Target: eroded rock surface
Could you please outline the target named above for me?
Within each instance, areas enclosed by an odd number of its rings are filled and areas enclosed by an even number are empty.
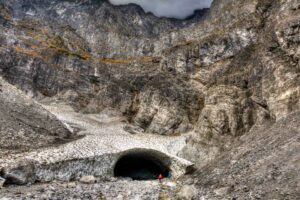
[[[62,102],[81,114],[96,115],[106,109],[118,110],[123,117],[124,128],[134,137],[144,137],[146,133],[176,137],[180,135],[187,138],[185,147],[175,153],[195,163],[200,169],[192,179],[203,178],[195,185],[202,189],[199,198],[215,199],[232,198],[237,195],[244,199],[263,198],[283,198],[297,199],[299,184],[290,175],[300,168],[297,142],[300,128],[294,124],[299,122],[300,96],[300,53],[299,37],[300,4],[298,0],[246,0],[242,1],[230,0],[214,0],[211,9],[184,21],[156,17],[150,14],[146,14],[136,5],[112,7],[106,0],[90,1],[64,1],[51,0],[46,3],[40,1],[2,0],[0,6],[0,75],[6,80],[40,102]],[[270,161],[276,168],[275,173],[279,170],[282,176],[268,175],[267,171],[271,168]],[[232,182],[239,180],[237,184],[226,183],[222,179],[231,180],[228,174],[234,176]],[[278,185],[279,189],[268,189],[270,184]],[[252,162],[265,171],[252,168]],[[290,164],[287,168],[283,167],[285,162]],[[264,154],[270,152],[269,158]]]
[[[67,129],[67,127],[52,114],[30,98],[17,89],[0,78],[0,155],[2,158],[7,155],[31,150],[39,148],[44,148],[50,146],[56,146],[76,139],[76,134]]]
[[[245,2],[225,1],[214,1],[210,13],[201,19],[198,15],[186,21],[157,18],[150,14],[146,14],[136,6],[112,6],[107,1],[77,2],[52,1],[50,7],[38,1],[30,3],[16,0],[8,2],[4,0],[1,5],[2,13],[1,34],[1,74],[11,83],[15,84],[34,97],[41,99],[47,97],[59,99],[69,102],[76,110],[88,113],[96,113],[108,107],[119,109],[133,123],[143,128],[146,132],[166,135],[182,133],[199,127],[202,111],[213,110],[208,103],[204,109],[204,103],[209,101],[211,91],[221,87],[234,88],[244,95],[242,104],[233,109],[245,109],[246,114],[242,117],[235,114],[230,114],[231,135],[247,132],[260,116],[255,105],[260,105],[272,118],[277,119],[290,113],[291,107],[299,109],[299,62],[298,27],[299,15],[297,11],[296,1],[278,2],[249,0]],[[228,108],[227,115],[234,111]],[[232,95],[228,99],[235,101]]]
[[[300,157],[299,153],[300,149],[300,141],[299,112],[295,112],[283,119],[278,120],[274,125],[266,124],[260,128],[256,127],[246,135],[242,137],[232,145],[231,150],[223,153],[222,156],[216,159],[195,173],[194,178],[199,189],[199,195],[206,199],[229,199],[233,198],[242,199],[298,199],[300,194],[299,186],[300,182],[299,172],[300,161]]]

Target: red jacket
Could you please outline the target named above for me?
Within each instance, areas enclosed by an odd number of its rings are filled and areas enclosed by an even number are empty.
[[[163,179],[163,175],[161,173],[158,177],[159,180]]]

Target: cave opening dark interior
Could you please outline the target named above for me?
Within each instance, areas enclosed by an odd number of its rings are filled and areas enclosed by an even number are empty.
[[[130,154],[124,156],[119,159],[115,166],[114,171],[114,176],[117,177],[128,177],[133,179],[134,180],[152,180],[157,179],[157,178],[161,173],[164,177],[168,177],[170,174],[170,169],[160,160],[159,159],[149,155],[145,154]]]

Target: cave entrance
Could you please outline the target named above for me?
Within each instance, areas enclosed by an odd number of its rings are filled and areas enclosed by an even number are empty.
[[[153,155],[145,153],[132,153],[124,156],[119,159],[116,164],[114,170],[114,176],[117,177],[128,177],[133,179],[134,180],[153,180],[157,179],[158,175],[161,174],[165,177],[168,177],[170,174],[170,170],[167,164],[166,165],[166,160],[161,160],[162,158],[157,157]]]

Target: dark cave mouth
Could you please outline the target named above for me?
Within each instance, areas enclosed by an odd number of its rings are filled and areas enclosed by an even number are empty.
[[[130,154],[122,157],[118,160],[115,166],[114,171],[114,176],[117,177],[130,178],[134,180],[156,180],[161,173],[163,177],[167,177],[170,175],[170,171],[169,167],[165,164],[164,165],[164,161],[151,155],[143,154]]]

